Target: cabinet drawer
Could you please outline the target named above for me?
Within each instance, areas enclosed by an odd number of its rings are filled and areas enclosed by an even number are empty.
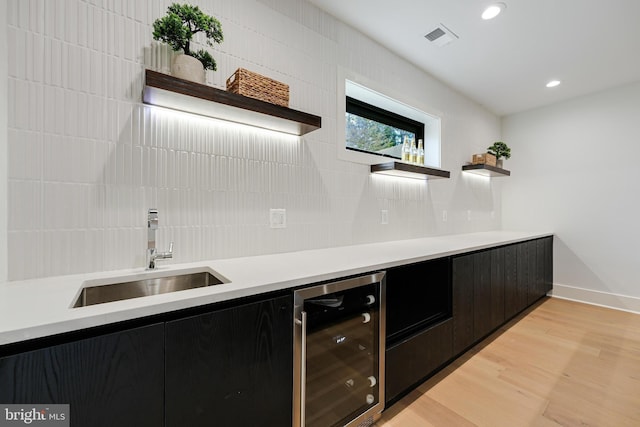
[[[453,345],[452,341],[453,327],[453,319],[448,319],[405,340],[392,347],[388,348],[386,352],[386,402],[395,401],[416,384],[421,382],[453,357]]]

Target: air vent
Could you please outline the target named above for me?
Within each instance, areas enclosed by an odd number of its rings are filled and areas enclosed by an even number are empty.
[[[425,36],[428,40],[432,42],[445,35],[445,31],[438,27],[439,28],[437,28],[426,35]]]
[[[425,38],[436,45],[441,47],[446,45],[458,39],[459,37],[444,25],[441,23],[440,25],[430,32],[424,36]]]

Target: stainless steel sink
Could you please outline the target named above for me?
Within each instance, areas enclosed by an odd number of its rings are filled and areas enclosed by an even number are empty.
[[[168,273],[172,275],[144,277],[133,280],[121,279],[111,283],[100,280],[91,282],[85,282],[72,307],[75,308],[147,296],[174,292],[197,288],[229,283],[226,279],[213,274],[212,270],[206,270],[184,273],[176,272]]]

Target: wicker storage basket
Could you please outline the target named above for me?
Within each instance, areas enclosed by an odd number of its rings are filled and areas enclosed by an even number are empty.
[[[282,106],[288,107],[289,103],[289,86],[280,82],[242,68],[238,68],[226,81],[227,91]]]
[[[496,159],[495,155],[488,153],[484,153],[480,154],[474,154],[472,158],[472,164],[486,164],[490,166],[496,166]]]

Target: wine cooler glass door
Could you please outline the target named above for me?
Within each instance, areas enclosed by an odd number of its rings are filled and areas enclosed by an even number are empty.
[[[312,288],[304,289],[305,297],[298,296],[296,303],[296,316],[300,330],[300,351],[298,356],[300,366],[300,394],[298,402],[301,406],[299,425],[309,427],[345,426],[357,420],[372,416],[373,411],[381,412],[383,403],[383,352],[381,328],[383,321],[383,273],[349,280],[335,283],[333,288],[323,285],[314,292]]]

